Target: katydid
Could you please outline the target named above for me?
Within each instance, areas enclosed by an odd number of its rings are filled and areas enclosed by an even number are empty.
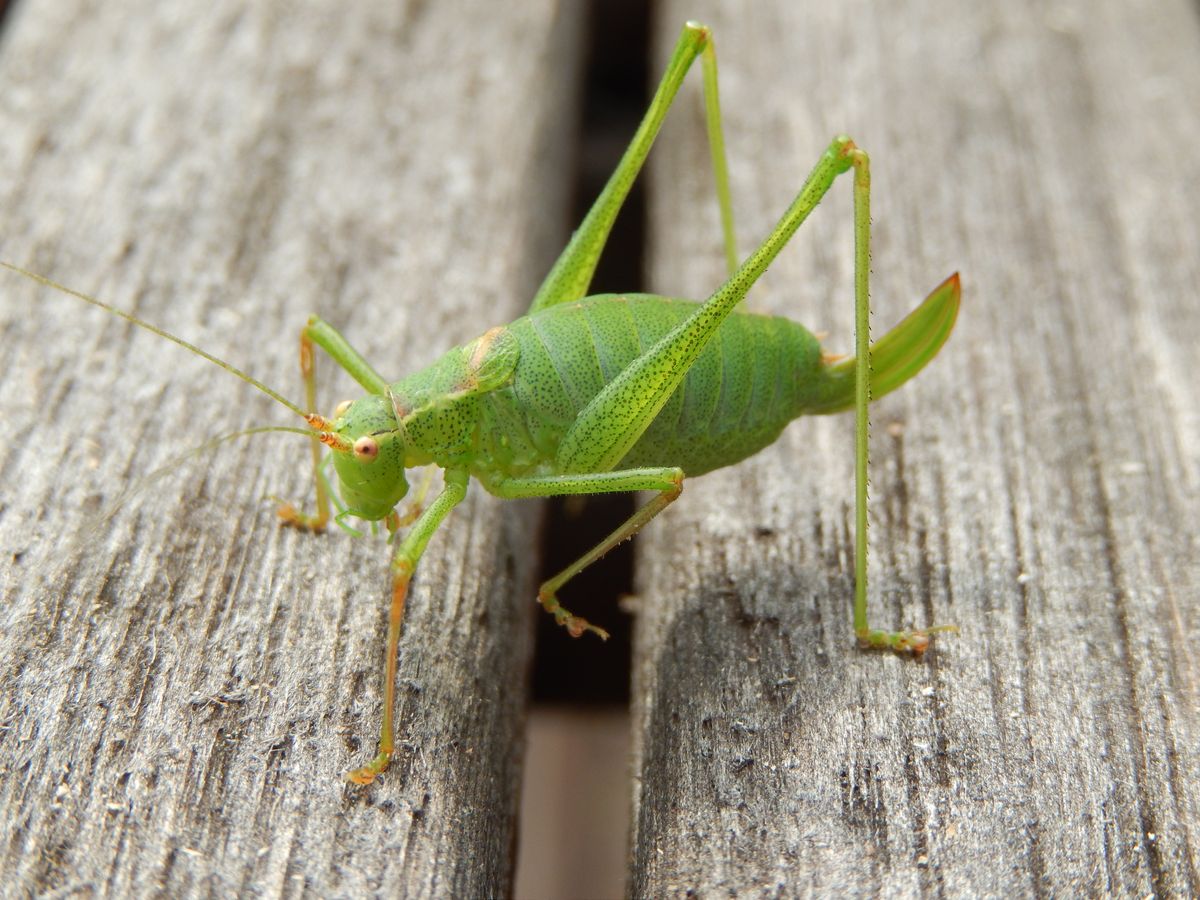
[[[399,540],[391,561],[393,583],[386,654],[382,729],[377,756],[347,777],[366,785],[386,769],[394,752],[394,685],[406,594],[418,561],[444,518],[463,500],[472,477],[501,499],[638,491],[657,494],[582,558],[542,585],[537,599],[572,636],[607,633],[561,606],[557,593],[576,574],[645,525],[679,496],[686,478],[736,463],[772,443],[792,419],[803,415],[856,410],[856,542],[854,631],[862,645],[922,654],[934,633],[952,625],[891,632],[870,628],[866,613],[868,403],[908,381],[936,355],[953,328],[960,300],[959,276],[951,275],[885,337],[869,346],[869,164],[867,154],[843,135],[832,140],[775,227],[747,259],[738,263],[718,101],[715,49],[709,29],[689,21],[685,26],[644,119],[609,181],[537,292],[527,315],[450,351],[426,369],[389,384],[330,324],[312,316],[301,333],[301,366],[306,388],[307,412],[236,368],[127,313],[5,262],[4,267],[90,302],[190,349],[247,381],[304,418],[313,444],[316,511],[304,514],[288,504],[278,510],[283,523],[317,532],[350,517],[384,523],[390,534],[405,526],[396,510],[409,491],[405,469],[433,464],[443,469],[444,485]],[[689,67],[701,58],[707,123],[730,278],[704,302],[693,302],[648,294],[586,295],[611,227]],[[735,312],[736,307],[841,174],[853,171],[856,335],[854,357],[840,361],[824,353],[817,337],[789,319]],[[340,404],[330,419],[316,413],[315,347],[322,348],[368,392],[362,399]],[[321,444],[331,448],[336,492],[326,476]]]

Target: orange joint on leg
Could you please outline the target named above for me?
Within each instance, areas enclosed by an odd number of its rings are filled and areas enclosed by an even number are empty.
[[[314,360],[313,345],[310,339],[306,336],[302,336],[300,342],[300,366],[302,374],[307,377],[313,372],[314,366]]]

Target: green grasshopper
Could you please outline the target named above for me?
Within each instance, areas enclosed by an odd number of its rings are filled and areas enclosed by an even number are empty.
[[[351,517],[384,524],[390,534],[411,524],[392,555],[392,594],[386,655],[384,711],[378,753],[368,764],[347,774],[352,781],[367,785],[386,769],[394,752],[393,706],[397,656],[409,583],[428,543],[449,512],[464,499],[471,477],[499,498],[525,498],[650,490],[657,494],[594,548],[540,587],[538,601],[573,636],[607,633],[561,606],[557,592],[575,575],[649,522],[679,496],[685,479],[743,460],[773,442],[791,420],[801,415],[856,410],[856,585],[853,624],[862,645],[922,654],[934,633],[954,626],[890,632],[870,628],[866,614],[868,402],[906,383],[935,356],[953,329],[961,296],[958,275],[952,275],[885,337],[869,347],[869,157],[846,136],[833,139],[776,226],[748,258],[738,264],[717,91],[716,57],[710,29],[690,21],[685,26],[648,111],[614,173],[535,295],[527,315],[450,351],[425,370],[389,384],[336,329],[313,316],[301,333],[301,366],[309,411],[316,408],[315,346],[323,349],[369,393],[339,405],[331,418],[307,412],[240,370],[138,318],[7,263],[1,265],[107,310],[191,350],[237,375],[304,418],[312,441],[317,510],[307,515],[286,504],[278,511],[284,523],[316,532],[326,529],[334,505],[338,524]],[[730,277],[702,304],[647,294],[585,296],[608,234],[686,74],[697,57],[701,57],[708,131]],[[856,338],[854,357],[840,361],[824,353],[816,336],[788,319],[735,312],[735,308],[841,174],[854,172]],[[425,509],[403,521],[396,508],[409,492],[405,469],[433,464],[443,469],[444,487]],[[321,444],[330,448],[338,489],[330,487]]]

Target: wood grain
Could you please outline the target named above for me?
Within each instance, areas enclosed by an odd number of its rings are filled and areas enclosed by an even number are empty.
[[[1198,239],[1200,24],[1190,4],[758,3],[740,15],[724,3],[667,3],[659,12],[659,64],[688,16],[715,27],[742,253],[771,227],[832,135],[846,131],[872,154],[875,324],[880,333],[950,272],[961,269],[966,292],[957,331],[939,359],[913,383],[874,407],[872,615],[884,627],[950,621],[963,627],[920,662],[856,651],[848,628],[852,590],[852,419],[797,422],[778,444],[745,465],[687,483],[681,500],[645,533],[638,557],[639,623],[635,680],[635,811],[631,890],[634,895],[1193,896],[1200,892],[1200,750],[1197,579],[1200,413],[1194,369],[1200,334]],[[651,290],[704,297],[722,280],[721,251],[699,100],[693,95],[673,117],[653,162]],[[749,302],[829,331],[834,350],[852,345],[850,187],[840,184],[768,274]]]
[[[199,457],[126,499],[109,521],[96,518],[132,483],[205,438],[249,425],[293,421],[286,411],[168,343],[5,273],[0,288],[0,415],[7,437],[0,445],[0,802],[6,895],[328,895],[485,896],[510,890],[533,594],[535,505],[502,506],[475,490],[432,544],[410,598],[399,682],[402,753],[382,784],[367,791],[346,785],[341,773],[373,755],[379,721],[388,575],[382,539],[317,538],[277,528],[268,495],[305,496],[307,450],[291,435],[248,438]],[[208,348],[297,399],[296,339],[307,314],[318,311],[393,378],[522,311],[565,233],[566,141],[580,21],[576,9],[538,1],[503,11],[485,4],[89,3],[63,0],[13,8],[0,47],[0,255],[131,310]],[[322,405],[360,392],[325,362]]]
[[[800,422],[753,462],[694,481],[640,545],[631,893],[1021,896],[1200,894],[1200,668],[1196,664],[1200,414],[1195,386],[1200,182],[1200,22],[1187,4],[864,4],[838,5],[667,3],[659,11],[659,68],[685,17],[715,26],[742,252],[769,229],[832,134],[845,130],[872,154],[876,325],[882,331],[953,269],[964,273],[964,308],[955,337],[926,373],[874,409],[872,615],[889,626],[951,620],[964,628],[919,663],[855,650],[850,639],[851,423],[848,417]],[[367,792],[345,787],[339,774],[371,754],[378,724],[387,569],[381,540],[305,536],[276,528],[267,495],[303,496],[305,450],[287,435],[235,441],[124,498],[122,489],[210,435],[289,416],[228,376],[139,331],[5,274],[0,294],[0,778],[5,886],[16,894],[382,894],[478,896],[509,892],[528,662],[534,506],[500,506],[476,491],[429,548],[410,605],[400,681],[404,753],[385,783]],[[297,397],[294,339],[306,314],[320,311],[388,374],[407,372],[522,308],[561,238],[578,8],[413,3],[388,10],[293,4],[90,4],[61,1],[12,9],[0,45],[0,254],[146,315]],[[700,105],[694,92],[675,109],[652,160],[650,289],[704,297],[723,277]],[[850,347],[850,191],[841,184],[751,295],[752,307],[790,314]],[[325,365],[323,404],[354,391]]]

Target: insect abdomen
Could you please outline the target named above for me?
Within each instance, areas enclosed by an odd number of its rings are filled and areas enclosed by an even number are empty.
[[[802,411],[802,388],[821,368],[819,343],[806,329],[787,319],[750,314],[733,314],[724,323],[649,428],[618,466],[673,465],[692,475],[737,462],[771,443],[791,419]],[[559,442],[583,407],[641,353],[686,318],[699,304],[649,295],[602,295],[547,309],[516,321],[510,327],[521,342],[521,355],[511,385],[489,396],[493,423],[504,436],[506,456],[550,461]]]
[[[689,475],[696,475],[743,460],[773,442],[785,426],[802,411],[802,387],[816,376],[821,364],[819,342],[799,324],[784,318],[742,313],[729,316],[651,425],[622,461],[621,466],[678,465]],[[665,301],[665,332],[691,313],[699,304],[679,301]],[[664,304],[662,300],[647,298],[646,302]]]

